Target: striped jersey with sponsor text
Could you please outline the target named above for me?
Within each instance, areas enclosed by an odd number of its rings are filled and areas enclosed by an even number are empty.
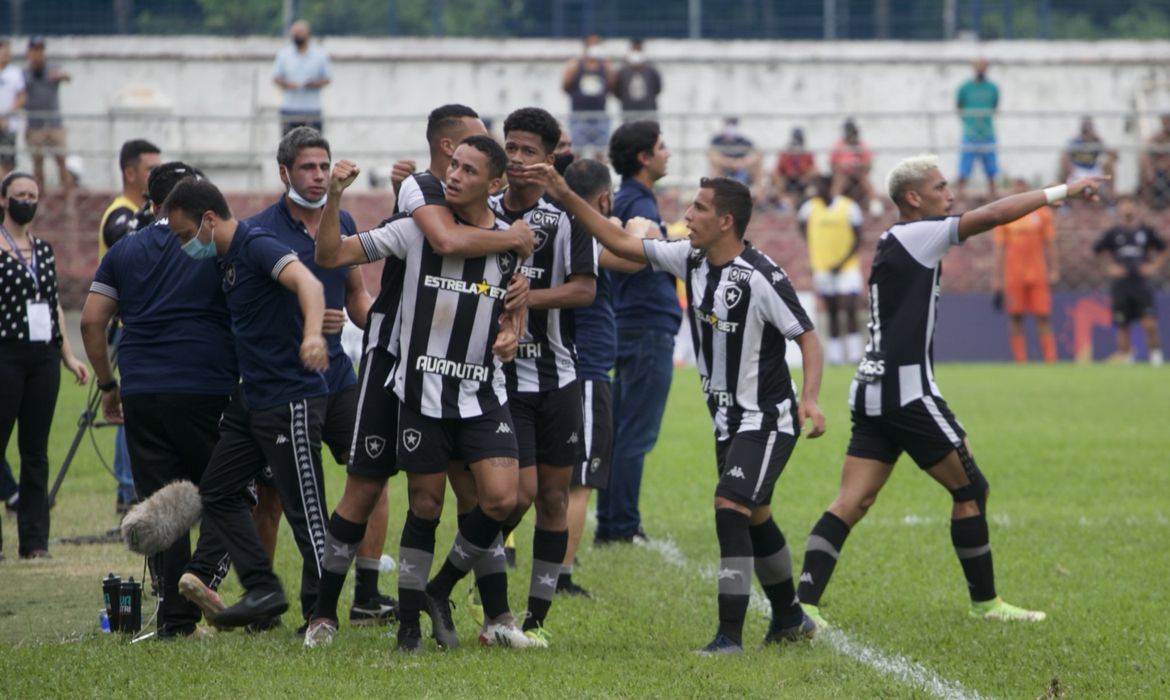
[[[891,412],[925,396],[941,396],[933,375],[933,338],[937,320],[941,258],[951,247],[960,243],[958,234],[959,216],[950,216],[895,224],[881,236],[877,245],[869,279],[870,308],[869,343],[849,390],[850,409],[860,414],[876,416]]]
[[[711,265],[705,254],[685,241],[666,242],[648,239],[642,243],[649,262],[655,270],[669,272],[684,281],[697,364],[718,440],[725,440],[742,431],[757,430],[776,431],[792,435],[798,434],[796,415],[797,401],[785,356],[786,342],[814,329],[785,272],[770,259],[746,242],[740,255],[723,266]]]
[[[520,270],[528,279],[532,290],[549,289],[562,285],[572,274],[597,275],[593,240],[573,218],[550,199],[543,196],[529,210],[517,212],[506,209],[504,202],[505,192],[490,197],[489,204],[498,216],[510,222],[523,218],[535,236],[534,253],[521,264]],[[529,309],[524,336],[520,341],[515,361],[504,366],[509,393],[532,393],[550,391],[566,386],[577,378],[574,315],[573,309]]]
[[[507,403],[501,366],[491,349],[498,331],[498,321],[508,284],[517,267],[517,255],[509,252],[471,259],[436,254],[412,218],[400,215],[369,231],[358,234],[368,260],[395,257],[405,262],[400,309],[396,322],[398,329],[398,360],[392,379],[394,392],[404,403],[426,416],[437,418],[467,418],[479,416]],[[506,229],[509,223],[496,218],[495,228]]]

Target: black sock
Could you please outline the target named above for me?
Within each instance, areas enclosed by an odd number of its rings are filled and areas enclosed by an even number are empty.
[[[773,519],[770,518],[764,522],[750,528],[756,575],[772,607],[772,619],[782,627],[792,627],[800,624],[802,616],[794,587],[791,557],[784,536]]]
[[[536,527],[534,532],[532,553],[533,557],[528,604],[529,615],[523,624],[523,630],[530,630],[544,625],[556,591],[556,585],[568,545],[568,530],[552,531]]]
[[[500,532],[502,523],[494,520],[485,514],[477,505],[461,523],[451,550],[438,573],[426,587],[426,593],[434,598],[443,599],[449,598],[454,585],[467,574],[484,555],[493,541]]]
[[[433,562],[435,535],[439,520],[423,520],[408,511],[400,540],[398,585],[399,589],[399,617],[401,625],[419,627],[420,612],[425,605],[426,582]]]
[[[363,603],[372,601],[380,595],[378,584],[381,563],[380,559],[357,557],[355,564],[355,590],[354,599],[355,603]]]
[[[497,535],[488,551],[475,565],[476,584],[484,611],[485,620],[493,620],[509,611],[507,579],[507,565],[503,542],[503,533]]]
[[[804,561],[798,589],[798,597],[800,602],[816,606],[820,604],[820,600],[836,565],[842,547],[849,533],[849,526],[833,513],[826,511],[815,525],[809,537],[806,547]]]
[[[989,543],[989,533],[986,518],[981,515],[951,521],[951,538],[968,584],[970,596],[973,602],[989,601],[996,597],[991,549]]]
[[[363,537],[366,529],[366,523],[357,523],[347,520],[334,512],[329,520],[326,530],[324,552],[322,559],[322,569],[314,616],[338,620],[337,604],[348,570],[354,559],[358,545]]]
[[[720,564],[717,577],[718,591],[719,632],[736,643],[742,645],[742,631],[750,598],[753,570],[753,555],[749,516],[729,508],[717,508],[715,514],[716,529],[720,548]]]

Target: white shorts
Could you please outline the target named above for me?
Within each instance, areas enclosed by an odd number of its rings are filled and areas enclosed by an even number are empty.
[[[1071,168],[1067,183],[1071,183],[1077,180],[1087,177],[1101,177],[1105,175],[1104,168],[1101,163],[1089,168],[1079,166],[1074,164]]]
[[[815,292],[820,296],[833,296],[856,295],[860,294],[862,287],[862,276],[859,266],[855,268],[837,273],[826,271],[813,273],[813,284]]]

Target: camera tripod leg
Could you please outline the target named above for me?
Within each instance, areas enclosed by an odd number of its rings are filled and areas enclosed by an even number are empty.
[[[56,497],[62,485],[72,461],[75,456],[87,429],[93,427],[101,399],[100,391],[91,391],[90,397],[87,407],[79,417],[77,431],[57,475],[48,497],[49,507],[52,508],[55,504]]]

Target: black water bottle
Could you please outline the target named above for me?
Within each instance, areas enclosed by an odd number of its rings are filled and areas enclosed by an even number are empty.
[[[102,582],[103,597],[107,616],[111,632],[116,632],[120,630],[119,621],[120,601],[119,601],[121,578],[111,573]]]
[[[121,632],[134,634],[141,630],[141,604],[142,584],[134,581],[133,577],[129,577],[127,581],[121,583],[119,595],[119,628]]]

